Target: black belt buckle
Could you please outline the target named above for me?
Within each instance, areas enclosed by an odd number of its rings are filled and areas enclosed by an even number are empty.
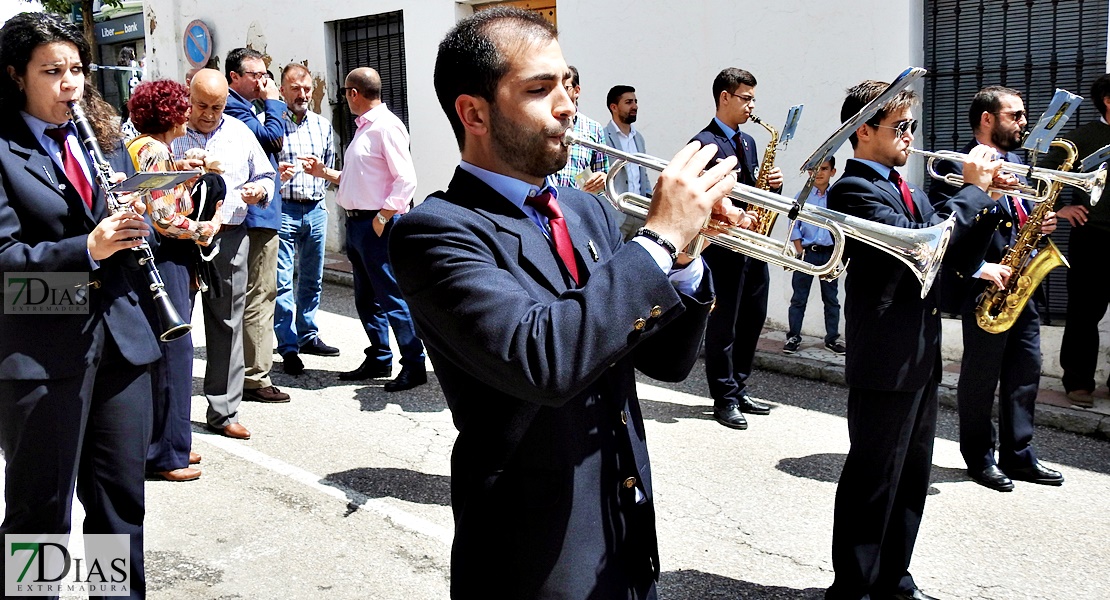
[[[808,251],[815,252],[822,252],[831,250],[832,246],[824,246],[813,244],[806,248]]]
[[[345,209],[345,213],[348,219],[367,218],[373,218],[378,214],[379,210],[359,210]]]

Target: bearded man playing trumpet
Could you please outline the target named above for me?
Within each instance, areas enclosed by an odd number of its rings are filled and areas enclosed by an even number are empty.
[[[942,309],[961,314],[964,348],[957,393],[960,426],[959,441],[969,476],[981,485],[1003,493],[1014,489],[1013,479],[1048,485],[1062,485],[1063,475],[1038,463],[1032,444],[1035,404],[1041,369],[1040,320],[1035,302],[1026,302],[1010,328],[999,333],[986,332],[979,324],[976,315],[979,299],[990,283],[1004,289],[1012,278],[1022,275],[1003,262],[1007,249],[1014,246],[1035,209],[1018,196],[1003,195],[987,215],[977,218],[973,226],[977,236],[989,240],[985,256],[980,265],[964,265],[963,269],[946,266],[943,271]],[[1020,148],[1027,114],[1019,91],[992,85],[979,91],[972,100],[968,116],[975,138],[960,151],[966,153],[979,144],[991,147],[1006,163],[1022,162],[1013,151]],[[933,203],[940,206],[960,191],[954,186],[938,182],[930,193]],[[1056,213],[1049,212],[1041,219],[1033,219],[1030,224],[1046,235],[1056,229]],[[996,433],[991,416],[996,386],[999,391],[999,427]],[[955,171],[955,163],[948,161],[937,167],[938,174]],[[995,455],[995,440],[999,443],[997,461]]]
[[[847,414],[851,445],[838,485],[835,506],[832,553],[835,579],[825,596],[829,600],[930,599],[916,585],[908,569],[928,490],[937,411],[937,392],[941,371],[940,342],[941,328],[936,285],[922,299],[920,285],[905,264],[855,239],[848,242],[844,253],[851,261],[845,285],[846,380],[849,387]],[[935,211],[922,191],[910,187],[894,168],[906,164],[916,125],[911,113],[918,97],[906,89],[896,95],[850,137],[855,156],[846,163],[843,175],[828,193],[829,209],[888,225],[919,230],[942,222],[951,214],[956,220],[946,262],[981,263],[982,252],[969,234],[976,216],[996,203],[986,192],[1001,164],[990,147],[975,147],[963,167],[964,187]],[[884,82],[866,81],[849,89],[840,114],[846,123],[888,87]]]

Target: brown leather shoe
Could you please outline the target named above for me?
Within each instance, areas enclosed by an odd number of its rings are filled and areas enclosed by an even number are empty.
[[[255,389],[244,389],[243,394],[243,400],[270,403],[283,403],[291,401],[288,393],[281,392],[281,390],[275,386],[271,386]]]
[[[1085,408],[1093,408],[1094,404],[1094,398],[1091,391],[1085,390],[1074,390],[1067,393],[1066,396],[1073,405]]]
[[[221,428],[210,425],[206,427],[212,431],[234,439],[250,439],[251,435],[249,431],[245,427],[238,423],[233,423]]]
[[[198,479],[203,472],[199,469],[187,467],[167,471],[157,472],[157,475],[168,481],[178,482],[189,481]]]
[[[189,456],[189,465],[195,464],[199,464],[202,460],[202,456],[197,453],[193,451],[190,451]]]

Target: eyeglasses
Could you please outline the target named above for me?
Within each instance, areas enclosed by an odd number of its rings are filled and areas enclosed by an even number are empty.
[[[256,81],[268,75],[267,71],[243,71],[239,74],[245,77],[248,77]]]
[[[1017,110],[1015,111],[1007,111],[991,113],[997,115],[1010,115],[1014,122],[1019,121],[1026,117],[1027,115],[1026,111],[1022,110]]]
[[[729,95],[739,99],[745,104],[748,104],[756,101],[755,96],[751,95],[739,95],[731,92],[727,92]]]
[[[892,129],[895,131],[896,137],[905,137],[907,133],[915,133],[917,128],[918,122],[916,119],[907,119],[898,122],[893,126],[888,126],[876,124],[870,124],[872,127]]]

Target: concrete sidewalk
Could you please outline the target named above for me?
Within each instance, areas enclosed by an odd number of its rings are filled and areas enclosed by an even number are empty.
[[[782,354],[786,332],[772,328],[765,328],[757,348],[755,364],[760,369],[845,385],[844,358],[824,349],[822,338],[803,336],[800,351],[791,355]],[[1037,400],[1036,423],[1071,432],[1110,439],[1110,392],[1104,386],[1095,391],[1095,407],[1091,409],[1073,407],[1067,399],[1060,378],[1042,375]],[[344,254],[328,252],[325,261],[324,280],[337,284],[352,285],[351,266]],[[956,408],[956,388],[961,364],[957,361],[945,360],[939,396],[941,404],[952,408]]]

